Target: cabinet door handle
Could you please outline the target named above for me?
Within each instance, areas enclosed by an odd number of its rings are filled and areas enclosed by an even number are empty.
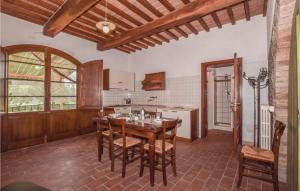
[[[122,84],[122,81],[117,82],[120,84]]]

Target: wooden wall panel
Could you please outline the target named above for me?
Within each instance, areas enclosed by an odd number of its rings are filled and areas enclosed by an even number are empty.
[[[14,149],[33,145],[40,144],[44,143],[45,133],[46,135],[45,128],[45,114],[43,113],[29,112],[27,113],[7,114],[6,123],[7,128],[6,129],[2,131],[6,137],[5,136],[6,145],[6,149],[11,150],[9,149]]]
[[[49,121],[47,131],[47,135],[48,141],[51,141],[63,138],[74,136],[79,134],[78,128],[79,130],[79,125],[78,110],[69,110],[67,111],[55,111],[50,113],[49,116]]]
[[[80,125],[79,130],[80,134],[88,133],[97,131],[96,130],[96,127],[92,120],[94,116],[95,117],[96,117],[98,112],[98,109],[80,109],[79,111],[80,121]]]

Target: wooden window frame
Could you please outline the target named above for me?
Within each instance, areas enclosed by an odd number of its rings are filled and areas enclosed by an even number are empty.
[[[46,112],[65,111],[63,110],[51,110],[51,102],[50,104],[51,96],[51,88],[50,90],[51,84],[51,54],[56,55],[61,57],[67,60],[76,65],[77,76],[76,77],[76,109],[78,109],[79,101],[79,88],[80,84],[78,78],[79,80],[79,74],[80,70],[81,62],[72,56],[60,50],[50,47],[41,45],[25,44],[21,44],[19,45],[15,45],[3,47],[1,47],[1,51],[5,54],[6,60],[7,62],[7,56],[15,53],[22,52],[44,52],[45,64],[44,90],[44,111],[31,111],[34,112]],[[5,88],[5,111],[8,112],[8,105],[7,101],[8,97],[8,68],[6,65],[7,75],[6,73]],[[14,113],[25,113],[23,112],[11,112]],[[65,96],[63,97],[67,97],[69,96]]]

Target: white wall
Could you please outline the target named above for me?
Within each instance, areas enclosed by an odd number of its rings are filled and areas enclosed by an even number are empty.
[[[260,66],[267,66],[267,32],[266,19],[261,16],[252,17],[250,23],[243,20],[238,22],[233,26],[229,24],[224,25],[222,29],[213,29],[208,33],[202,32],[197,35],[190,35],[189,38],[182,39],[158,46],[129,55],[119,51],[113,50],[102,52],[96,50],[96,44],[64,33],[61,33],[54,38],[47,37],[42,34],[42,26],[37,25],[23,20],[6,15],[1,13],[1,46],[17,44],[40,44],[50,46],[64,51],[72,55],[82,62],[84,62],[95,59],[104,59],[104,68],[115,68],[121,70],[127,70],[136,72],[137,81],[143,80],[145,73],[162,71],[166,71],[168,79],[175,82],[183,78],[188,85],[193,82],[191,89],[196,89],[194,94],[199,96],[199,97],[192,96],[188,99],[196,99],[195,104],[199,102],[200,96],[198,89],[200,89],[200,81],[194,79],[200,79],[200,63],[208,61],[218,60],[232,58],[234,53],[237,52],[239,57],[243,57],[243,69],[247,74],[256,75]],[[253,108],[249,107],[253,104],[253,91],[245,81],[243,84],[243,115],[243,124],[244,128],[243,133],[244,140],[252,141],[253,114]],[[267,93],[263,91],[262,103],[266,103],[267,97]],[[181,97],[185,97],[184,93]]]
[[[239,21],[235,25],[227,24],[221,29],[214,28],[209,33],[202,32],[197,35],[190,35],[189,38],[182,39],[141,51],[136,53],[131,56],[130,67],[132,71],[136,72],[136,77],[138,81],[143,80],[144,74],[153,72],[166,71],[167,78],[170,78],[186,76],[200,76],[200,64],[203,62],[233,58],[234,52],[237,52],[238,56],[243,58],[243,71],[250,75],[257,75],[259,68],[263,66],[267,68],[267,33],[266,18],[261,16],[252,17],[250,22],[246,22],[245,20]],[[253,106],[253,89],[249,87],[247,82],[243,81],[243,133],[244,140],[248,141],[252,141],[253,131],[253,108],[248,106]],[[265,89],[262,93],[262,103],[267,103],[267,93]]]
[[[1,23],[1,46],[5,46],[17,44],[36,44],[49,46],[64,51],[69,54],[76,58],[83,63],[91,60],[98,59],[102,59],[104,63],[104,68],[116,68],[122,70],[128,70],[128,65],[129,55],[120,51],[116,50],[112,50],[101,52],[96,50],[96,43],[91,42],[65,33],[60,33],[55,37],[53,38],[45,36],[42,33],[43,29],[42,26],[35,24],[1,13],[0,15]]]

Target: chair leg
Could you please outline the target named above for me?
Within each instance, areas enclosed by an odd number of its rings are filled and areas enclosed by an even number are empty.
[[[171,152],[171,163],[173,170],[173,175],[176,176],[177,175],[176,168],[176,160],[175,151],[172,147]]]
[[[239,188],[241,184],[243,171],[243,157],[241,154],[239,161],[238,176],[237,187]]]
[[[108,143],[109,145],[109,157],[110,161],[112,158],[111,154],[112,156],[112,149],[111,148],[113,147],[113,143],[110,139]]]
[[[144,166],[144,151],[145,153],[143,146],[143,144],[141,144],[141,159],[140,163],[141,161],[140,166],[140,174],[139,174],[141,178],[143,176]]]
[[[114,145],[112,144],[110,144],[110,149],[109,147],[110,152],[109,152],[111,163],[111,171],[114,171],[114,162],[115,158],[114,149]]]
[[[163,154],[161,158],[162,158],[162,167],[163,177],[163,181],[164,185],[167,185],[166,168],[166,166],[165,155]]]
[[[275,191],[279,191],[278,176],[278,170],[277,169],[273,169],[273,175],[272,173],[273,183],[273,190]]]
[[[127,153],[127,149],[125,148],[123,148],[123,152],[122,155],[123,153],[122,164],[122,177],[125,177],[126,166],[126,162],[128,154]]]

